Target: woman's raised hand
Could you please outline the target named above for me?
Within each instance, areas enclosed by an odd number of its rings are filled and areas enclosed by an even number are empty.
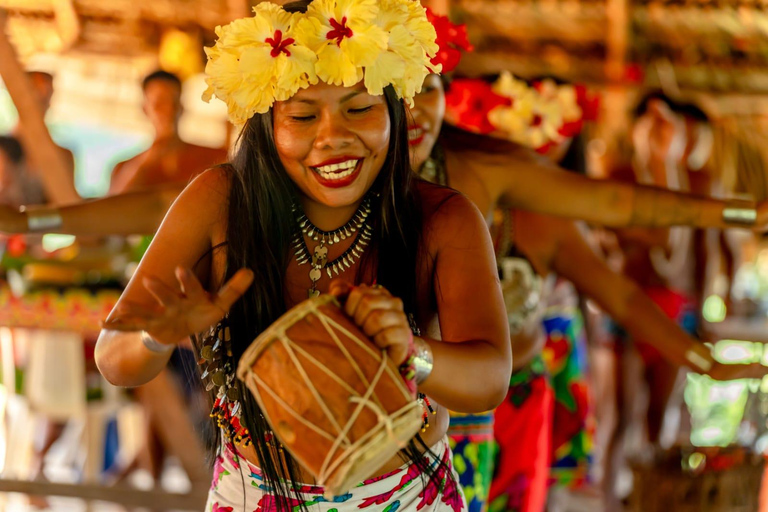
[[[209,293],[204,289],[195,275],[188,268],[176,267],[177,286],[171,286],[154,277],[143,276],[142,283],[156,301],[152,306],[124,300],[120,302],[109,319],[103,324],[103,328],[126,331],[144,331],[157,341],[164,344],[175,344],[192,334],[200,332],[217,323],[227,314],[232,306],[249,288],[253,280],[253,272],[248,269],[241,269],[215,293]]]
[[[378,347],[386,351],[389,358],[399,365],[407,359],[412,350],[413,344],[413,335],[408,320],[404,311],[402,300],[393,296],[384,288],[380,286],[369,286],[365,285],[353,286],[343,280],[337,279],[330,284],[330,293],[342,301],[344,311]]]

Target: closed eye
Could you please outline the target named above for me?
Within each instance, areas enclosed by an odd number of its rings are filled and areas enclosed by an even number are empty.
[[[306,116],[291,116],[291,119],[295,121],[301,122],[305,122],[313,120],[316,117],[313,115],[308,115]]]
[[[370,106],[359,108],[355,108],[349,109],[349,112],[353,114],[359,114],[364,113],[370,111],[373,107],[371,104]]]

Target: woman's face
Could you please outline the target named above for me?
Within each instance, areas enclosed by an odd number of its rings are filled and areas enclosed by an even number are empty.
[[[431,74],[425,79],[421,93],[414,97],[414,106],[410,109],[409,138],[413,167],[417,170],[428,159],[438,138],[445,113],[445,98],[444,89],[440,77],[435,74]]]
[[[297,93],[288,100],[276,103],[273,109],[273,125],[275,144],[281,161],[290,177],[308,199],[332,207],[351,206],[360,201],[375,181],[386,159],[389,147],[391,125],[385,97],[369,95],[362,82],[352,88],[319,83]]]

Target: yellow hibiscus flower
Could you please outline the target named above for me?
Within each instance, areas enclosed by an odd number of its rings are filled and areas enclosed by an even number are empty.
[[[392,84],[399,97],[408,99],[411,104],[413,96],[420,91],[424,80],[430,72],[440,71],[429,62],[438,50],[435,29],[427,19],[425,9],[417,2],[410,0],[385,0],[379,3],[380,10],[375,22],[388,34],[387,51],[379,56],[377,60],[365,69],[365,83],[371,94],[381,94],[386,86]]]
[[[517,79],[508,72],[504,72],[493,86],[494,92],[512,99],[512,105],[497,107],[487,114],[489,122],[500,131],[502,135],[514,141],[532,148],[537,149],[545,146],[551,142],[558,142],[563,138],[558,131],[563,124],[563,115],[556,96],[549,96],[549,90],[546,97],[523,81]]]
[[[262,3],[255,7],[253,17],[237,20],[223,27],[217,27],[218,41],[214,47],[206,50],[209,60],[206,68],[208,89],[202,98],[207,101],[214,96],[226,102],[233,122],[241,123],[256,113],[264,113],[277,101],[285,100],[301,89],[317,82],[315,70],[316,55],[311,50],[296,43],[292,30],[298,15],[284,11],[280,6],[270,3]]]
[[[202,98],[207,101],[216,97],[226,102],[232,122],[243,123],[256,113],[266,112],[275,102],[288,99],[298,91],[320,80],[333,85],[353,86],[363,79],[370,94],[382,94],[385,87],[392,84],[399,96],[409,101],[421,88],[424,78],[431,72],[439,72],[441,68],[430,63],[438,51],[435,29],[428,20],[425,10],[416,0],[313,0],[305,13],[289,13],[275,3],[263,2],[254,7],[254,17],[237,20],[216,29],[218,39],[214,47],[205,49],[209,59],[206,68],[208,88]]]
[[[513,99],[528,94],[530,90],[529,85],[525,82],[516,78],[509,71],[503,71],[492,86],[493,91],[502,96]]]
[[[380,55],[387,47],[387,34],[374,22],[379,10],[374,0],[315,0],[309,5],[306,15],[302,16],[296,27],[295,32],[297,40],[317,53],[318,60],[316,66],[317,76],[326,83],[337,85],[353,86],[363,78],[363,68],[377,61]]]

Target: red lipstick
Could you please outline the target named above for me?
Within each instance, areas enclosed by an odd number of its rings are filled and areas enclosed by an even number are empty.
[[[322,186],[330,188],[342,188],[350,185],[357,179],[361,172],[364,159],[357,157],[340,157],[338,158],[330,159],[317,166],[309,166],[312,168],[314,177]],[[357,160],[357,164],[350,174],[342,178],[327,178],[317,169],[320,167],[337,164],[349,161],[350,160]],[[327,174],[335,174],[344,172],[346,171],[335,171]]]

